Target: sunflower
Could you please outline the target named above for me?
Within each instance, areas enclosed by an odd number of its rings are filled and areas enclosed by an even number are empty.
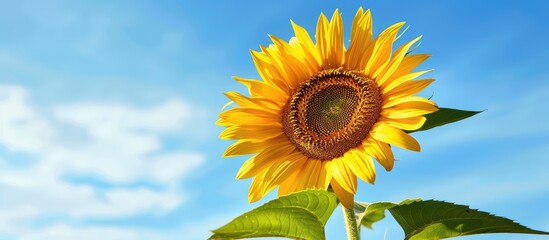
[[[420,129],[426,119],[423,115],[436,111],[436,104],[430,100],[415,95],[429,85],[434,79],[412,80],[429,71],[411,71],[428,58],[429,54],[410,54],[411,48],[422,36],[416,38],[393,51],[393,45],[404,22],[397,23],[384,30],[377,38],[373,38],[371,13],[360,8],[354,18],[349,46],[345,48],[341,13],[336,9],[330,21],[321,13],[316,28],[316,44],[305,29],[291,21],[295,35],[287,42],[274,36],[269,36],[273,43],[269,46],[260,46],[261,51],[250,51],[261,80],[257,80],[238,77],[233,78],[249,89],[249,97],[232,91],[225,94],[236,106],[219,114],[217,124],[226,127],[220,135],[221,139],[237,140],[225,150],[224,157],[253,154],[243,165],[237,174],[236,179],[253,178],[248,197],[249,202],[257,201],[278,186],[278,196],[307,189],[327,189],[331,186],[341,203],[348,208],[352,208],[357,187],[357,177],[368,183],[374,183],[376,174],[373,159],[377,160],[388,172],[393,168],[394,160],[391,145],[414,151],[421,151],[418,142],[405,131]]]

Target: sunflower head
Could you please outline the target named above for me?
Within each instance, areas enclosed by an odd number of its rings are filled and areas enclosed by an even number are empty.
[[[421,63],[428,58],[428,54],[410,54],[410,49],[421,37],[416,38],[393,51],[393,45],[404,22],[392,25],[375,38],[372,34],[372,21],[370,11],[360,8],[354,18],[349,47],[344,46],[342,17],[339,11],[335,11],[330,21],[322,14],[318,18],[315,42],[305,29],[292,22],[295,36],[288,42],[270,35],[273,42],[269,47],[261,46],[261,51],[252,51],[251,54],[261,79],[234,78],[249,89],[249,97],[232,91],[225,94],[237,106],[221,113],[217,124],[227,128],[219,135],[223,139],[238,140],[225,150],[224,157],[253,154],[243,165],[237,175],[238,179],[254,177],[249,193],[249,202],[257,201],[278,186],[278,195],[285,195],[310,188],[327,189],[330,185],[344,206],[352,208],[357,186],[357,177],[372,184],[375,179],[374,158],[388,171],[392,169],[394,161],[391,145],[415,151],[421,150],[418,142],[404,131],[419,129],[426,120],[424,115],[438,110],[435,103],[427,99],[415,95],[429,85],[434,80],[428,79],[413,80],[428,71],[412,71]]]

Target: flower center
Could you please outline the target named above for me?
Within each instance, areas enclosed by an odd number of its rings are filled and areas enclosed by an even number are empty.
[[[359,146],[366,137],[380,115],[382,99],[379,89],[375,82],[360,72],[339,69],[325,70],[312,77],[302,84],[291,96],[285,106],[282,113],[282,122],[284,132],[290,141],[305,155],[312,158],[323,160],[330,160],[341,156],[350,149]]]

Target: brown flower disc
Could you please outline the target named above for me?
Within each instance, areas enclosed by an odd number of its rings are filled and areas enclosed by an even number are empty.
[[[371,128],[377,121],[380,115],[382,100],[379,89],[373,80],[358,71],[335,69],[322,71],[309,79],[293,92],[282,112],[282,123],[284,132],[288,138],[298,149],[302,153],[311,158],[323,160],[330,160],[341,156],[350,149],[359,146],[368,135]]]

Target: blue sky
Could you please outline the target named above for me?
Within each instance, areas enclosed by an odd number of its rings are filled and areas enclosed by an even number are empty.
[[[398,160],[393,171],[386,174],[379,165],[376,185],[360,184],[357,199],[363,201],[395,201],[419,197],[457,202],[514,219],[532,228],[549,230],[549,212],[543,207],[549,199],[549,110],[549,70],[547,66],[549,34],[547,27],[549,5],[544,1],[268,1],[264,2],[230,1],[210,4],[184,1],[52,1],[1,1],[0,9],[0,239],[206,239],[210,229],[217,228],[232,218],[276,196],[272,193],[259,203],[247,203],[248,180],[235,180],[234,176],[246,157],[223,159],[221,154],[230,143],[216,139],[221,128],[214,125],[218,113],[226,100],[221,92],[234,90],[245,91],[231,76],[258,77],[248,52],[270,42],[267,33],[288,39],[292,36],[291,19],[313,32],[320,11],[330,15],[338,7],[342,12],[348,37],[353,15],[360,5],[373,11],[375,33],[403,19],[410,26],[402,42],[423,34],[422,45],[415,51],[434,54],[421,68],[436,70],[429,76],[438,80],[426,90],[440,106],[487,111],[463,122],[415,135],[422,145],[422,152],[395,151]],[[403,234],[394,221],[389,219],[374,225],[375,231],[363,230],[363,236],[369,239],[403,239]],[[336,210],[327,227],[328,239],[342,239],[344,232],[340,210]],[[537,236],[511,235],[493,235],[462,238],[467,239],[547,239]]]

